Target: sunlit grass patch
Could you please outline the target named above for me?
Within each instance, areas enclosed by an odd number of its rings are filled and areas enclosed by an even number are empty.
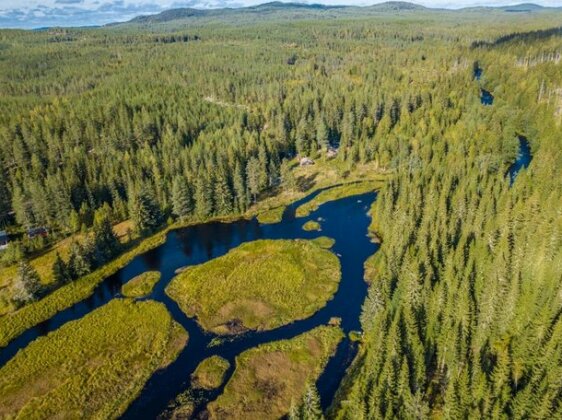
[[[209,390],[217,388],[222,384],[225,375],[231,364],[224,358],[215,355],[203,360],[198,366],[192,376],[192,386],[195,388],[201,388]]]
[[[71,246],[75,242],[84,240],[85,235],[81,233],[80,232],[61,240],[51,246],[42,252],[35,255],[30,258],[30,265],[36,270],[43,285],[52,285],[54,281],[53,268],[54,263],[58,254],[63,260],[67,261],[71,252]],[[4,315],[17,309],[11,300],[13,295],[12,286],[17,273],[18,264],[15,264],[7,267],[0,268],[0,315]],[[121,243],[125,244],[129,242],[129,237],[128,233],[132,227],[131,221],[125,221],[113,226],[114,231]]]
[[[130,280],[122,286],[122,294],[127,297],[135,298],[147,296],[151,293],[153,288],[160,279],[161,275],[159,271],[148,271]]]
[[[305,223],[302,228],[306,231],[319,231],[321,230],[321,226],[319,222],[312,220],[310,220]]]
[[[337,289],[340,278],[340,264],[338,258],[331,252],[310,241],[300,240],[260,240],[243,244],[225,255],[203,264],[189,268],[180,274],[167,286],[166,293],[178,302],[182,310],[189,316],[195,316],[200,324],[206,329],[221,334],[233,334],[247,329],[268,330],[309,316],[325,305]]]
[[[280,419],[287,414],[293,402],[300,400],[305,391],[306,383],[315,382],[326,365],[329,358],[334,354],[338,344],[344,336],[340,328],[332,326],[322,326],[291,339],[269,343],[244,352],[236,358],[236,370],[224,389],[224,393],[215,401],[207,405],[211,419]]]
[[[332,238],[325,236],[320,236],[320,237],[313,239],[312,242],[313,242],[322,248],[326,249],[330,249],[334,246],[335,242],[336,241]]]
[[[282,219],[283,214],[286,207],[284,205],[279,207],[264,211],[259,213],[257,217],[258,222],[264,224],[272,224],[280,222]]]
[[[346,197],[363,194],[380,188],[383,184],[383,179],[381,176],[381,180],[360,182],[337,186],[321,192],[315,197],[309,201],[303,204],[296,209],[296,217],[305,217],[317,209],[323,204]]]
[[[157,370],[171,363],[186,343],[187,333],[173,320],[163,304],[152,302],[137,302],[127,299],[116,299],[79,320],[67,323],[57,330],[36,340],[21,351],[0,370],[0,418],[16,416],[20,418],[32,418],[40,413],[41,417],[78,418],[115,418],[122,414],[134,398],[138,396],[148,378]]]

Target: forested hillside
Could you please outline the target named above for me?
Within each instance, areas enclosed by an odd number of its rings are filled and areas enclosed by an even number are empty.
[[[421,115],[417,131],[409,141],[409,160],[417,164],[402,171],[384,187],[374,209],[374,229],[384,242],[380,251],[368,263],[370,290],[362,315],[365,338],[364,352],[348,378],[348,388],[335,413],[337,418],[422,418],[430,415],[448,418],[559,418],[562,414],[560,376],[562,372],[562,234],[561,131],[560,124],[562,74],[557,56],[562,44],[562,39],[529,35],[471,50],[485,70],[484,85],[495,92],[494,106],[486,107],[463,96],[462,85],[452,84],[437,101],[450,105]],[[505,179],[504,156],[514,156],[512,139],[516,134],[528,136],[532,146],[533,160],[530,169],[519,174],[513,186]]]
[[[374,173],[388,175],[372,210],[372,231],[383,244],[366,265],[369,292],[361,318],[363,333],[359,351],[328,413],[334,418],[562,418],[562,212],[562,91],[560,11],[517,13],[498,11],[393,11],[392,7],[364,13],[331,9],[296,20],[276,19],[272,10],[265,24],[254,14],[241,20],[185,14],[173,19],[138,19],[126,24],[93,29],[50,29],[39,31],[0,31],[0,229],[9,232],[12,244],[0,254],[2,267],[20,263],[20,272],[0,287],[16,289],[29,267],[22,263],[45,249],[44,238],[26,239],[26,229],[46,226],[51,242],[80,232],[84,239],[67,258],[58,259],[52,270],[71,270],[56,277],[61,285],[81,277],[115,257],[120,251],[110,225],[129,220],[136,236],[147,236],[171,221],[243,214],[256,202],[296,186],[290,175],[300,156],[324,161],[330,146],[338,151],[330,164],[339,169],[342,181],[363,164],[370,164]],[[511,184],[507,173],[519,150],[518,136],[524,136],[531,146],[532,162]],[[493,95],[493,105],[481,104],[482,88]],[[33,299],[22,302],[14,295],[14,308]],[[85,239],[93,231],[94,245]]]

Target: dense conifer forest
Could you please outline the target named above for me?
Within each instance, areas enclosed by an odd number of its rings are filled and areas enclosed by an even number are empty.
[[[128,240],[149,237],[169,224],[243,215],[262,201],[282,192],[310,188],[303,179],[294,179],[299,159],[306,156],[338,168],[342,183],[362,166],[385,178],[372,209],[371,232],[382,244],[365,265],[369,294],[363,305],[358,351],[325,415],[337,419],[395,418],[562,418],[562,31],[562,11],[554,10],[517,13],[501,10],[434,11],[396,6],[364,11],[332,8],[295,10],[269,6],[267,13],[179,14],[90,29],[0,30],[0,229],[8,232],[11,244],[0,253],[0,271],[16,274],[1,276],[1,319],[106,265],[127,248],[125,239],[120,241],[111,226],[128,222]],[[72,249],[52,262],[53,284],[43,285],[30,262],[59,241],[72,236]],[[291,408],[291,418],[321,418],[313,384],[307,384],[307,394]],[[528,140],[533,161],[511,181],[507,173],[518,155],[520,136]],[[29,238],[28,229],[45,228],[49,235]],[[480,101],[483,90],[494,96],[491,106]],[[330,161],[326,156],[330,150],[338,151]]]

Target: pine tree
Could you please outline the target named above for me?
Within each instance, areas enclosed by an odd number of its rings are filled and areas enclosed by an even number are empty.
[[[298,155],[302,157],[310,155],[310,141],[306,133],[307,129],[306,125],[306,121],[303,117],[300,121],[297,127],[296,134],[295,144],[297,151]]]
[[[81,245],[75,241],[71,246],[71,251],[68,263],[67,264],[67,268],[70,278],[75,279],[82,277],[88,274],[92,271],[92,259],[90,254],[88,245]]]
[[[81,227],[81,222],[80,217],[77,211],[73,209],[72,209],[69,216],[68,226],[71,233],[75,233],[79,231]]]
[[[301,413],[300,418],[303,420],[319,420],[324,419],[321,408],[320,403],[320,399],[318,393],[314,384],[308,384],[305,393],[303,397],[302,404],[300,411]]]
[[[245,179],[242,167],[239,163],[236,163],[233,180],[233,184],[236,202],[237,208],[240,213],[244,213],[248,206],[248,196]]]
[[[53,277],[58,284],[62,284],[66,283],[71,280],[71,277],[67,265],[57,252],[55,260],[52,267]]]
[[[172,211],[175,216],[181,220],[186,218],[192,211],[192,206],[191,199],[187,185],[187,184],[181,177],[176,177],[173,182],[172,191]]]
[[[13,288],[13,299],[16,304],[21,305],[36,300],[42,288],[38,274],[32,266],[27,261],[22,261],[18,266],[17,274],[15,280]]]
[[[130,215],[137,231],[142,235],[153,232],[160,224],[161,220],[161,214],[158,206],[152,195],[145,186],[140,191],[133,195],[130,204]]]
[[[316,130],[316,139],[319,147],[325,150],[327,150],[329,146],[328,129],[324,120],[321,118],[318,122]]]
[[[108,261],[118,253],[120,248],[120,243],[114,232],[108,215],[107,210],[101,209],[96,212],[94,220],[94,251],[96,264],[100,265]]]
[[[221,171],[218,175],[215,184],[215,195],[214,193],[215,200],[216,212],[219,214],[228,214],[232,212],[233,208],[233,198],[229,183],[227,179],[225,174]]]
[[[212,214],[213,210],[212,191],[210,183],[207,177],[203,173],[197,180],[196,184],[195,195],[195,211],[197,215],[202,218],[208,217]]]
[[[257,200],[257,196],[261,190],[260,186],[261,184],[260,179],[261,181],[260,170],[261,170],[259,161],[254,157],[249,159],[246,170],[246,175],[247,179],[248,189],[253,198],[254,204]]]
[[[292,192],[296,190],[298,185],[296,178],[291,168],[291,166],[288,160],[284,159],[281,164],[281,170],[280,168],[281,175],[281,179],[283,187],[288,191]]]

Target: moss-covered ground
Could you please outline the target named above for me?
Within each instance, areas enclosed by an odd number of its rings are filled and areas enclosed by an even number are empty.
[[[282,219],[283,214],[285,210],[286,206],[281,206],[276,208],[275,208],[261,212],[257,215],[257,219],[260,223],[265,224],[272,224],[280,222]]]
[[[122,286],[122,294],[127,297],[136,298],[147,296],[151,293],[153,288],[160,279],[161,275],[159,271],[148,271],[130,280]]]
[[[224,358],[215,355],[203,360],[198,366],[192,376],[192,388],[200,388],[208,390],[217,388],[222,384],[226,373],[230,366],[230,363]]]
[[[331,252],[310,241],[300,240],[261,240],[243,244],[223,256],[203,264],[189,268],[173,279],[166,289],[166,293],[179,304],[181,308],[188,316],[195,317],[204,328],[219,334],[231,334],[241,332],[247,329],[268,330],[309,316],[325,305],[337,289],[340,278],[340,264],[338,258]]]
[[[313,220],[309,220],[311,221],[307,221],[303,226],[302,229],[306,231],[319,231],[321,230],[321,226],[319,222]]]
[[[0,370],[0,418],[117,418],[139,394],[145,383],[154,372],[172,362],[186,343],[187,333],[171,317],[164,305],[152,301],[136,302],[129,299],[116,299],[79,320],[70,322],[46,336],[39,338],[22,350]]]
[[[236,370],[218,399],[208,405],[209,416],[213,419],[279,419],[287,415],[293,401],[300,401],[308,383],[314,383],[325,367],[330,357],[334,354],[338,344],[343,337],[341,330],[335,326],[322,326],[291,339],[265,344],[244,352],[236,358]]]
[[[313,242],[322,248],[326,249],[330,249],[334,246],[335,242],[336,241],[332,238],[325,236],[320,236],[320,237],[313,239],[312,242]]]
[[[317,209],[323,204],[343,198],[355,195],[358,195],[379,189],[383,184],[384,177],[380,176],[381,180],[373,180],[362,182],[352,183],[338,186],[322,191],[314,198],[298,207],[296,211],[296,217],[305,217]]]

